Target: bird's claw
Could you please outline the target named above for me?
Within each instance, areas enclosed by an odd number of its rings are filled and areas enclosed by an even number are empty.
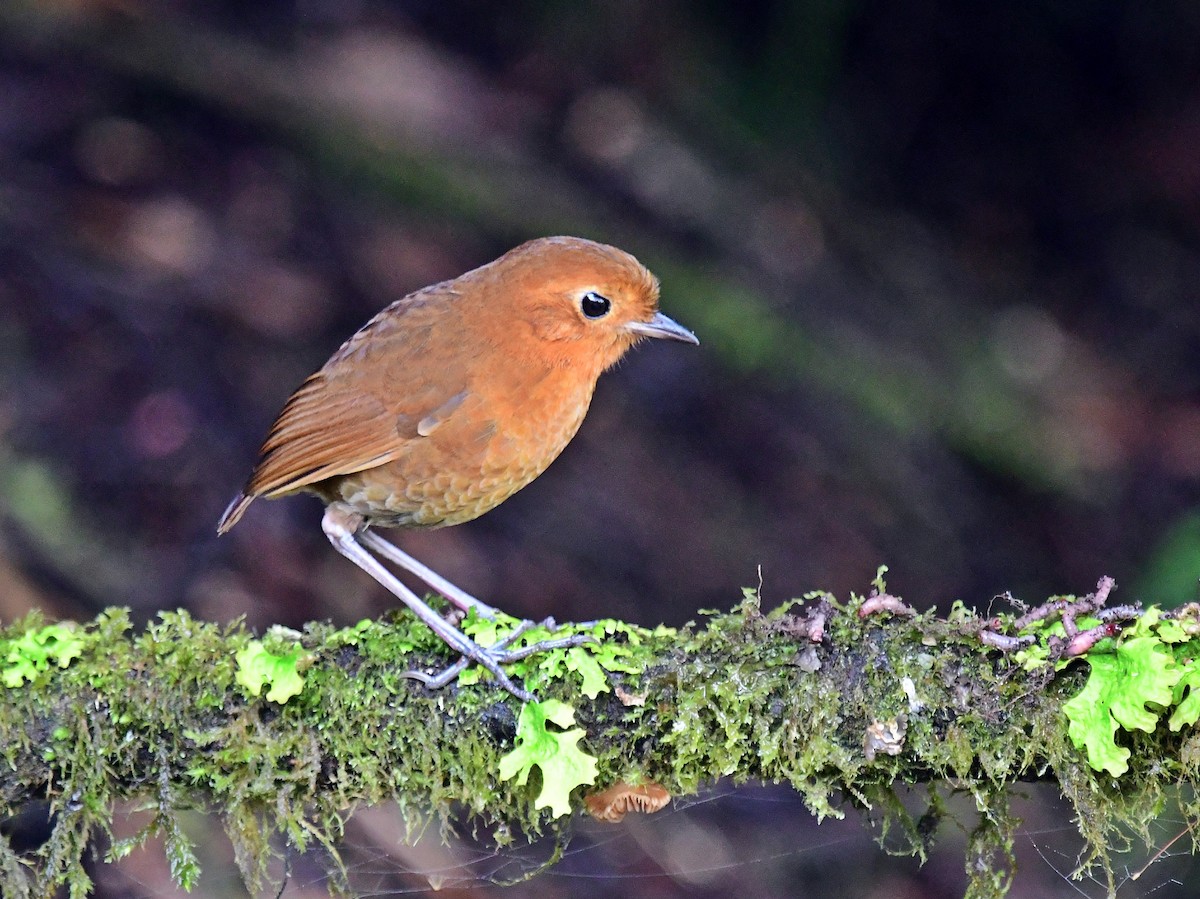
[[[529,646],[511,649],[512,644],[531,629],[541,626],[553,631],[556,625],[552,617],[539,622],[524,619],[507,635],[491,647],[482,647],[470,640],[463,650],[462,658],[433,676],[416,670],[405,671],[402,676],[420,681],[430,690],[440,689],[453,682],[473,661],[489,671],[503,689],[524,702],[537,702],[537,696],[517,685],[500,666],[524,659],[538,653],[596,642],[596,638],[589,634],[574,634],[564,637],[544,640]]]

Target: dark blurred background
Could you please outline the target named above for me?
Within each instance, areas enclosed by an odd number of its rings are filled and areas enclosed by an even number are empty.
[[[585,427],[547,474],[496,511],[462,528],[390,536],[463,587],[518,615],[684,623],[702,608],[728,608],[761,577],[768,606],[815,588],[864,591],[882,562],[892,590],[918,606],[1089,591],[1103,573],[1119,581],[1119,600],[1176,603],[1197,598],[1200,545],[1200,6],[1187,0],[1152,4],[831,0],[577,2],[6,0],[0,21],[0,619],[34,608],[76,619],[118,603],[142,620],[176,606],[222,622],[244,614],[251,627],[376,616],[394,601],[326,545],[315,499],[257,504],[229,537],[215,538],[215,520],[248,473],[264,433],[290,391],[375,310],[412,289],[464,272],[532,236],[564,232],[619,244],[663,278],[663,309],[698,332],[703,346],[645,345],[602,381]],[[773,860],[734,864],[731,882],[670,876],[608,882],[601,852],[592,879],[536,881],[529,895],[708,895],[819,896],[848,889],[828,865],[888,865],[862,837],[826,848],[825,878],[795,880]],[[793,833],[796,847],[827,838],[782,796],[764,804],[732,796],[686,819],[686,833],[728,842],[720,823]],[[896,863],[868,896],[952,896],[963,888],[953,851],[948,864]],[[1017,895],[1077,895],[1039,849]],[[146,895],[170,892],[147,874]]]

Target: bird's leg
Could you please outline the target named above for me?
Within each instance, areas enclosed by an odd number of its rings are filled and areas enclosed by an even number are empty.
[[[507,660],[503,651],[493,652],[480,646],[449,623],[385,568],[357,542],[356,533],[362,526],[362,518],[356,513],[327,507],[322,523],[323,530],[337,551],[364,570],[401,600],[452,649],[464,657],[481,665],[491,673],[502,687],[519,699],[526,702],[536,701],[536,697],[516,685],[500,667]]]
[[[474,597],[380,536],[364,526],[358,531],[358,538],[361,543],[379,555],[408,571],[438,592],[450,602],[464,612],[474,609],[479,616],[495,620],[498,610]]]
[[[528,647],[509,649],[512,643],[536,624],[529,621],[523,622],[495,646],[486,648],[479,645],[448,622],[392,574],[361,545],[359,539],[371,546],[382,544],[399,553],[393,545],[365,530],[362,516],[354,512],[329,506],[326,510],[321,526],[336,550],[369,574],[401,600],[452,649],[464,657],[439,674],[432,676],[413,671],[404,675],[420,680],[435,689],[446,685],[459,675],[471,661],[478,663],[491,673],[503,688],[522,701],[537,701],[532,693],[517,686],[500,666],[543,651],[580,645],[593,640],[590,635],[579,634],[543,641]],[[404,558],[429,571],[406,554],[401,553]],[[553,619],[546,619],[543,625],[553,628]],[[494,612],[489,606],[474,600],[480,606]]]
[[[364,525],[357,533],[358,540],[368,548],[413,574],[464,612],[475,611],[478,616],[494,620],[501,611],[485,603],[460,588]],[[541,651],[581,644],[591,639],[577,636],[544,641],[527,648],[512,651],[506,661],[515,661]],[[504,647],[521,634],[535,626],[542,626],[553,632],[557,626],[553,618],[547,618],[539,622],[524,620],[503,642]],[[595,622],[588,622],[584,625],[591,625]]]

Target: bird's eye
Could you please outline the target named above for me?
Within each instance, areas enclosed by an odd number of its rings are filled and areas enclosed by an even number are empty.
[[[593,291],[589,291],[583,295],[580,301],[581,309],[585,316],[592,319],[600,318],[608,313],[611,308],[611,301],[607,298]]]

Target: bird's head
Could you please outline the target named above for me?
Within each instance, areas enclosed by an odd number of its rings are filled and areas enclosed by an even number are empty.
[[[655,276],[631,255],[614,247],[574,237],[550,237],[534,240],[517,247],[492,264],[497,285],[512,302],[513,325],[534,339],[527,346],[558,364],[595,366],[596,374],[615,363],[634,344],[647,336],[699,344],[694,334],[658,310],[659,284]]]

